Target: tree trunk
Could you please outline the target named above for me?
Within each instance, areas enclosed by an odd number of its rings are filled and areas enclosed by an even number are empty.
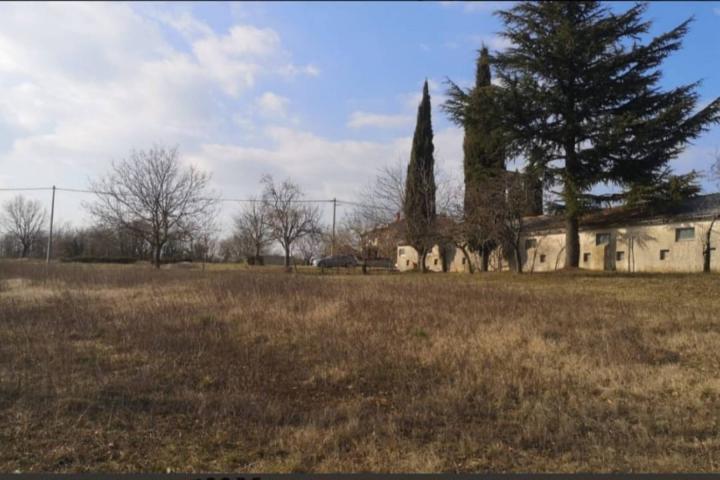
[[[491,251],[487,246],[483,246],[481,249],[481,254],[482,252],[481,259],[481,271],[486,273],[489,269],[489,263]]]
[[[514,249],[514,253],[516,266],[516,273],[523,273],[523,268],[522,257],[520,253],[520,249],[518,245],[516,245]]]
[[[289,243],[284,249],[284,265],[286,270],[290,272],[291,267],[290,262],[290,248]]]
[[[30,244],[27,244],[23,242],[22,245],[21,258],[25,258],[28,256],[30,248]]]
[[[468,265],[468,269],[470,274],[474,274],[474,267],[469,254],[466,246],[459,246],[460,250],[461,250]]]
[[[565,154],[565,176],[563,179],[564,184],[563,195],[565,203],[565,217],[566,235],[565,242],[566,248],[565,263],[564,268],[575,268],[579,267],[580,248],[579,243],[579,207],[578,192],[575,180],[575,176],[577,168],[577,157],[575,149],[575,137],[569,137],[566,141],[564,146]],[[571,102],[570,111],[573,108]]]
[[[426,259],[427,251],[425,247],[421,247],[419,251],[419,267],[421,272],[423,273],[427,273]]]
[[[573,213],[568,212],[565,223],[566,229],[565,245],[566,244],[565,268],[577,268],[579,264],[580,249],[579,242],[579,235],[578,218],[577,213],[573,212]]]
[[[710,273],[711,269],[711,259],[712,251],[711,236],[715,221],[714,218],[707,230],[706,235],[703,256],[703,273]]]
[[[159,269],[160,267],[161,252],[162,246],[158,245],[154,248],[153,257],[153,263],[156,269]]]

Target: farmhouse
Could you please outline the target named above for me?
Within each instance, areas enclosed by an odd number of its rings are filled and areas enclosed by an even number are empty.
[[[720,271],[720,255],[715,253],[720,239],[720,193],[688,198],[674,206],[661,208],[637,207],[616,207],[586,214],[580,221],[580,269],[632,272],[703,272],[706,248],[710,250],[710,271]],[[520,237],[522,270],[526,272],[543,272],[564,268],[565,252],[564,218],[560,215],[541,215],[524,219]],[[427,268],[432,271],[443,271],[443,262],[447,271],[456,272],[470,271],[467,258],[458,248],[451,245],[435,245],[426,258]],[[418,255],[415,249],[402,243],[397,246],[397,268],[402,271],[412,270],[418,265]],[[498,248],[491,260],[491,270],[504,270],[513,268],[513,255],[505,255]],[[478,264],[478,255],[472,252],[469,256],[474,265]]]

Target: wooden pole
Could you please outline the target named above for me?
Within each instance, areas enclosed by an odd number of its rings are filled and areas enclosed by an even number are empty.
[[[46,263],[49,264],[51,259],[52,249],[53,233],[54,211],[55,196],[56,188],[53,184],[52,191],[52,195],[50,220],[48,242],[47,246],[46,259]]]

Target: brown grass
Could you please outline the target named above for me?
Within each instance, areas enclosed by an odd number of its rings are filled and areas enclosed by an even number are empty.
[[[411,472],[458,471],[716,471],[720,462],[720,280],[717,276],[618,276],[582,274],[390,275],[350,275],[260,274],[257,270],[157,271],[140,266],[55,265],[0,262],[0,471],[299,471],[330,472],[344,471]]]

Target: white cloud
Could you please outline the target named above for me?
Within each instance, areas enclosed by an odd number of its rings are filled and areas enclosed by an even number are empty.
[[[442,1],[438,3],[445,7],[461,7],[465,13],[492,13],[497,10],[504,10],[512,7],[515,2],[501,1],[494,1],[484,0],[482,1]]]
[[[439,112],[438,107],[448,100],[444,90],[445,88],[445,84],[433,79],[428,79],[429,92],[431,97],[431,103],[433,107],[433,112]],[[416,113],[422,97],[422,84],[420,84],[415,92],[408,92],[398,95],[404,108],[410,112]]]
[[[470,41],[474,44],[479,48],[483,44],[487,46],[490,50],[504,50],[512,46],[512,42],[508,39],[502,36],[498,35],[474,35],[470,37]]]
[[[390,116],[358,110],[350,121],[368,126],[395,124],[410,127],[403,134],[387,141],[333,140],[306,129],[292,128],[291,100],[275,90],[255,90],[264,78],[314,77],[320,73],[318,66],[294,64],[277,31],[238,24],[223,33],[214,32],[208,25],[188,13],[144,16],[129,4],[112,3],[96,5],[73,3],[67,4],[29,5],[5,4],[0,21],[0,177],[1,186],[42,186],[55,184],[68,187],[86,187],[88,178],[106,171],[111,160],[122,158],[133,148],[144,148],[154,143],[180,146],[184,161],[212,172],[215,185],[227,196],[244,196],[257,192],[259,177],[264,173],[294,177],[311,196],[353,198],[354,192],[367,182],[381,166],[409,156],[412,127],[422,84],[418,84],[410,104],[404,96],[399,97],[400,111]],[[462,155],[462,131],[453,128],[437,130],[435,140],[438,163],[459,172]],[[83,198],[64,192],[59,194],[55,219],[77,222],[87,218],[79,203]],[[430,82],[436,108],[442,97],[435,92],[440,86]],[[185,48],[170,41],[166,31],[174,32]],[[50,200],[43,192],[41,200]]]
[[[303,66],[299,66],[291,64],[287,64],[279,68],[278,72],[286,76],[291,77],[301,75],[305,75],[311,77],[316,77],[320,75],[320,71],[319,68],[311,64]]]
[[[43,186],[55,184],[68,187],[86,187],[88,179],[106,171],[111,160],[122,158],[133,148],[145,148],[153,144],[179,145],[185,161],[205,159],[194,154],[209,144],[240,142],[252,145],[261,134],[262,120],[276,120],[286,115],[289,100],[275,92],[252,92],[262,79],[318,76],[320,70],[314,65],[295,65],[276,31],[249,25],[234,25],[225,32],[219,33],[188,13],[168,14],[166,7],[138,8],[131,4],[52,3],[44,5],[4,4],[0,18],[0,146],[0,186]],[[83,197],[62,192],[58,198],[56,220],[81,222],[88,217],[80,204]],[[231,172],[229,177],[237,181],[245,172]],[[209,169],[214,165],[206,160],[198,165]],[[38,194],[39,200],[46,201],[46,195]]]
[[[259,110],[260,114],[265,117],[272,118],[284,118],[287,114],[287,107],[290,102],[288,98],[279,95],[272,92],[266,92],[256,99],[255,104]]]
[[[215,143],[202,145],[200,149],[187,155],[190,160],[213,172],[219,188],[226,192],[236,189],[246,192],[257,192],[259,178],[266,173],[282,178],[290,176],[312,195],[324,198],[336,197],[351,200],[356,192],[372,178],[380,168],[399,159],[409,160],[412,135],[401,136],[386,142],[347,140],[331,140],[305,130],[282,127],[267,127],[262,134],[270,141],[266,147],[252,147]],[[453,178],[459,178],[462,166],[462,130],[455,127],[449,127],[435,133],[436,160],[441,169]]]
[[[347,123],[347,127],[354,128],[372,127],[381,128],[399,128],[411,126],[414,118],[410,115],[395,114],[397,115],[377,114],[360,111],[357,111],[352,113]]]

